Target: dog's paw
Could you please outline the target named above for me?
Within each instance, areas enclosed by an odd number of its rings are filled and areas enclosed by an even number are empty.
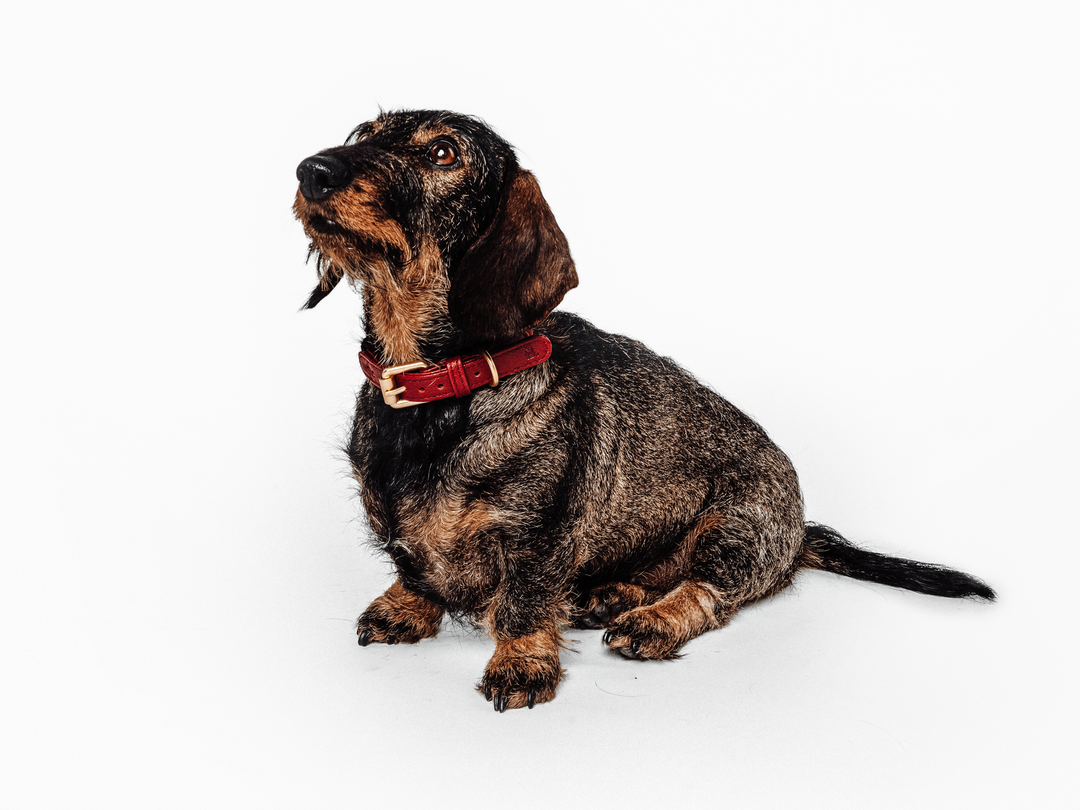
[[[414,643],[426,638],[434,637],[438,633],[443,615],[443,609],[424,598],[405,589],[396,581],[384,594],[373,601],[357,622],[358,644],[363,647],[373,642],[392,644],[401,643]]]
[[[574,619],[573,626],[582,629],[596,629],[610,626],[619,616],[629,610],[652,602],[655,597],[654,593],[639,586],[628,583],[614,582],[597,587],[590,591],[583,606]]]
[[[628,610],[610,623],[603,637],[604,644],[625,657],[638,660],[661,660],[679,657],[679,650],[688,642],[705,632],[716,629],[727,623],[734,611],[732,605],[723,601],[719,592],[707,583],[687,581],[681,584],[655,602]]]
[[[539,639],[540,633],[524,638],[497,642],[496,651],[486,668],[483,677],[477,687],[487,700],[493,703],[495,710],[501,713],[507,709],[530,708],[537,704],[550,701],[555,697],[557,686],[565,674],[559,660],[557,642],[549,635]]]
[[[649,607],[643,607],[625,612],[609,626],[603,636],[603,643],[616,652],[626,658],[636,660],[663,660],[679,658],[679,650],[687,640],[660,615]]]

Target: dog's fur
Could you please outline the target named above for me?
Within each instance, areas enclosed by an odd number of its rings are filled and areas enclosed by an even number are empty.
[[[385,365],[428,362],[509,346],[532,333],[548,336],[553,346],[551,360],[470,395],[396,411],[367,383],[359,394],[348,452],[376,542],[395,562],[399,577],[358,619],[358,642],[411,643],[436,635],[445,611],[473,618],[497,644],[478,688],[501,711],[551,700],[562,677],[560,627],[606,627],[603,642],[629,659],[672,659],[691,638],[726,625],[741,607],[782,590],[801,568],[819,569],[937,595],[994,598],[987,585],[961,572],[860,550],[828,527],[805,523],[799,486],[792,464],[756,423],[682,369],[634,340],[604,332],[574,315],[552,311],[578,280],[566,241],[531,174],[518,166],[512,147],[475,118],[446,112],[414,111],[383,114],[353,131],[345,145],[321,152],[299,165],[295,212],[310,239],[321,280],[305,306],[315,306],[344,277],[360,286],[364,303],[365,347]]]

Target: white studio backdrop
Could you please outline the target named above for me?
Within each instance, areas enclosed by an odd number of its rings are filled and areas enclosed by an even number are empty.
[[[1064,806],[1077,716],[1071,664],[1075,546],[1078,215],[1080,211],[1080,14],[1071,2],[554,3],[465,3],[55,4],[5,10],[1,36],[4,184],[0,222],[8,304],[0,326],[3,385],[0,593],[0,793],[10,807],[365,807],[391,801],[404,806],[679,806],[696,800],[736,807]],[[881,551],[953,565],[985,578],[1000,591],[997,605],[956,604],[817,574],[690,645],[679,663],[636,666],[603,653],[597,633],[579,632],[559,699],[535,710],[499,716],[473,691],[491,642],[461,627],[414,648],[357,649],[351,622],[388,580],[388,564],[370,555],[340,447],[358,385],[359,298],[343,287],[312,312],[297,313],[315,279],[300,226],[291,219],[295,165],[384,108],[445,107],[481,116],[520,149],[569,239],[582,282],[562,306],[673,357],[760,421],[799,469],[810,515]]]

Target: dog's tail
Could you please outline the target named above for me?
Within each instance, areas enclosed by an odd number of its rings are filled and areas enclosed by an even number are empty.
[[[804,568],[827,571],[841,575],[931,595],[955,598],[974,597],[992,601],[997,595],[987,584],[972,576],[946,567],[885,555],[857,547],[831,528],[809,522],[805,528],[805,543],[802,562]]]

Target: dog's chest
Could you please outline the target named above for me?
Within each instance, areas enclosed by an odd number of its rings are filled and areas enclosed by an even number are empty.
[[[425,585],[455,607],[465,610],[480,610],[492,594],[500,579],[499,554],[495,545],[493,531],[501,517],[496,509],[483,501],[467,499],[462,493],[449,490],[442,484],[435,484],[427,489],[407,494],[391,505],[397,530],[391,536],[397,552],[406,554],[412,563],[412,567]]]

